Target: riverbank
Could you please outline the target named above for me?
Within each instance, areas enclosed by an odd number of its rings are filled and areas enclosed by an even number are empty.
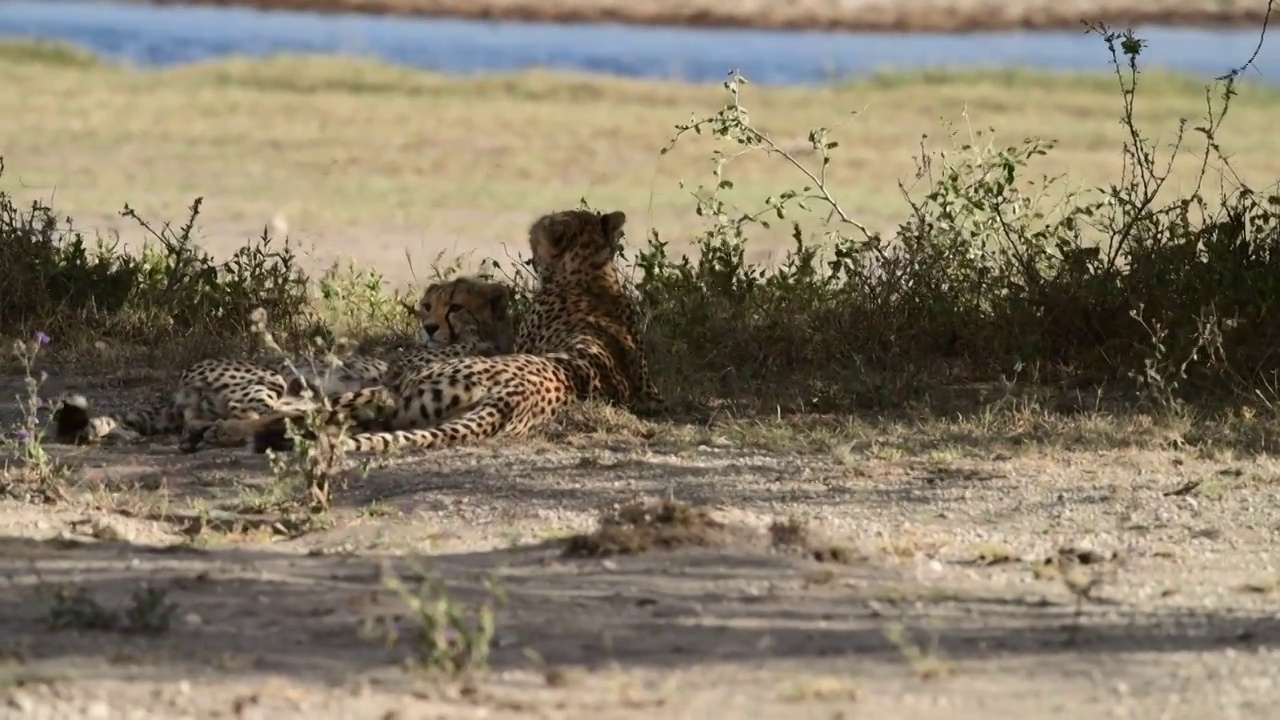
[[[146,217],[178,221],[193,198],[203,196],[205,245],[231,252],[271,223],[315,247],[315,266],[324,266],[360,237],[367,262],[402,280],[410,274],[406,252],[427,265],[440,251],[499,257],[537,213],[588,199],[593,205],[625,208],[634,215],[637,238],[653,227],[680,248],[704,226],[689,190],[714,181],[708,159],[719,146],[711,136],[687,137],[665,156],[658,153],[690,113],[711,114],[727,100],[717,85],[651,81],[538,71],[458,77],[397,67],[366,59],[301,57],[237,58],[148,72],[107,63],[58,47],[14,45],[0,55],[0,68],[13,88],[0,99],[0,130],[8,172],[0,185],[23,200],[53,199],[59,211],[96,230],[129,232],[133,226],[115,214],[127,202]],[[744,98],[753,118],[784,148],[809,166],[819,161],[806,139],[810,129],[840,123],[827,177],[846,210],[864,224],[890,234],[909,212],[897,182],[913,187],[923,135],[930,153],[971,141],[971,132],[994,126],[999,147],[1032,136],[1059,142],[1049,157],[1037,158],[1030,174],[1067,175],[1072,186],[1103,186],[1115,180],[1124,130],[1116,121],[1122,106],[1114,77],[1010,70],[895,73],[814,88],[750,86]],[[1229,127],[1219,139],[1239,176],[1262,187],[1280,177],[1280,150],[1273,129],[1280,89],[1246,86],[1232,104]],[[1167,143],[1183,118],[1199,118],[1205,107],[1201,80],[1152,70],[1144,73],[1136,117],[1142,128]],[[776,160],[749,155],[730,167],[733,207],[751,208],[788,187]],[[758,262],[792,244],[789,223],[752,236]],[[1197,170],[1198,136],[1189,134],[1170,187]],[[797,212],[792,217],[814,230],[822,219]]]
[[[1103,21],[1116,26],[1162,25],[1199,27],[1208,26],[1233,27],[1262,25],[1269,5],[1258,0],[1128,0],[1118,3],[1101,0],[1039,0],[1013,3],[988,0],[797,0],[787,3],[750,0],[508,0],[153,0],[151,4],[241,6],[272,10],[296,10],[485,19],[504,21],[593,22],[690,27],[733,27],[771,29],[926,32],[958,32],[1025,29],[1056,30],[1079,28],[1083,20]]]

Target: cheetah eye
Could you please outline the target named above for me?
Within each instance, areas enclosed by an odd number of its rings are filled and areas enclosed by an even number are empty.
[[[460,304],[454,303],[449,306],[448,311],[450,313],[454,313],[459,312],[463,310],[463,308]]]

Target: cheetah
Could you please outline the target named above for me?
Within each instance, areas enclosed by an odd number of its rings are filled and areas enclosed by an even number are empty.
[[[510,314],[511,288],[502,283],[465,276],[428,285],[415,306],[402,303],[406,309],[421,320],[415,336],[419,346],[397,351],[387,358],[370,355],[352,355],[342,358],[335,370],[324,374],[314,373],[306,378],[307,384],[316,394],[332,397],[364,388],[395,382],[400,375],[443,359],[476,355],[488,356],[513,352],[514,329]],[[287,373],[284,363],[278,363],[280,372]]]
[[[464,276],[428,286],[413,311],[419,316],[418,340],[425,346],[407,349],[388,359],[367,355],[348,354],[326,373],[295,369],[286,357],[262,363],[220,357],[197,362],[180,374],[177,390],[140,409],[120,415],[91,415],[86,397],[75,395],[65,398],[53,417],[57,439],[82,445],[110,437],[132,442],[142,437],[182,432],[186,436],[179,448],[187,452],[194,451],[193,437],[200,437],[206,427],[221,418],[251,418],[274,412],[304,413],[315,404],[299,396],[304,389],[328,396],[396,379],[401,374],[439,360],[470,355],[486,356],[511,351],[513,328],[509,313],[510,289],[504,284]]]
[[[335,398],[327,422],[332,422],[364,406],[392,406],[384,431],[339,436],[343,451],[373,453],[402,448],[429,449],[466,443],[500,435],[520,438],[549,421],[569,400],[597,398],[633,409],[660,407],[666,403],[652,380],[639,333],[639,309],[621,286],[613,259],[620,248],[626,216],[622,211],[600,213],[584,210],[567,210],[541,216],[529,227],[533,265],[541,282],[519,327],[513,355],[451,359],[403,375],[393,384],[356,391]],[[291,449],[293,444],[286,435],[286,412],[226,429],[230,437],[249,438],[256,452]]]

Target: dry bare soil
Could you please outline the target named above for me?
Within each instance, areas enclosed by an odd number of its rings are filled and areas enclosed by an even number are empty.
[[[653,25],[884,31],[929,31],[950,32],[1017,29],[1076,29],[1084,19],[1126,25],[1260,25],[1266,14],[1267,3],[1254,0],[1158,0],[1143,2],[1100,2],[1096,0],[1018,0],[794,0],[785,4],[763,0],[698,0],[692,3],[673,0],[427,0],[195,0],[200,4],[249,6],[265,9],[390,14],[556,22],[612,22]],[[192,0],[149,0],[157,4],[188,3]]]
[[[0,586],[1,716],[20,718],[782,717],[849,718],[1263,718],[1280,698],[1275,553],[1280,527],[1280,466],[1272,459],[1180,447],[1177,431],[1139,423],[1068,427],[1039,442],[1013,442],[977,424],[907,429],[849,423],[815,441],[801,430],[757,424],[715,429],[646,423],[600,410],[577,413],[539,439],[382,460],[368,475],[352,471],[332,513],[305,527],[275,512],[280,485],[264,457],[228,450],[183,457],[169,440],[145,446],[54,450],[78,468],[54,504],[0,501],[4,581]],[[389,568],[413,588],[424,578],[441,577],[454,603],[479,604],[492,577],[507,597],[497,617],[489,673],[450,683],[408,666],[420,623],[384,582]],[[634,554],[567,558],[565,538],[596,529],[599,516],[631,503],[673,500],[704,508],[718,526],[687,517],[646,540],[624,534],[611,541]],[[81,590],[107,609],[126,611],[146,586],[174,605],[170,629],[156,636],[112,630],[51,630],[47,624]],[[804,522],[805,532],[768,532],[772,522]]]

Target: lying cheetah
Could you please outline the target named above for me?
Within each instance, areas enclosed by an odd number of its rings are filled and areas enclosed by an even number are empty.
[[[487,356],[512,352],[514,328],[510,315],[511,289],[505,284],[466,276],[428,285],[416,306],[403,305],[420,319],[417,335],[418,347],[398,351],[385,359],[372,355],[353,355],[341,359],[341,364],[331,372],[308,375],[307,383],[315,393],[330,397],[372,386],[391,383],[404,373],[443,359],[476,355]]]
[[[469,442],[498,435],[521,436],[550,420],[571,399],[600,398],[623,406],[659,406],[665,403],[652,380],[639,335],[638,309],[621,287],[614,263],[626,218],[621,210],[602,214],[579,209],[543,215],[531,225],[529,236],[534,265],[541,282],[517,336],[514,355],[451,359],[401,376],[396,383],[345,394],[333,400],[331,422],[365,406],[393,405],[386,431],[340,436],[341,447],[348,452],[383,452],[393,448],[433,448]],[[288,412],[268,419],[224,425],[227,445],[252,433],[255,451],[291,449],[285,426]]]
[[[143,436],[182,432],[186,436],[179,448],[189,452],[195,449],[208,426],[222,418],[252,418],[278,411],[299,414],[315,404],[298,396],[305,387],[319,394],[332,395],[391,380],[406,372],[438,360],[469,355],[490,355],[511,350],[512,325],[509,314],[510,289],[505,285],[467,277],[461,277],[427,287],[415,309],[420,321],[419,339],[431,344],[407,350],[389,360],[367,355],[349,355],[339,358],[339,364],[323,373],[294,368],[284,357],[267,363],[221,358],[200,361],[185,370],[179,378],[177,390],[154,403],[126,414],[92,416],[84,396],[67,397],[54,415],[55,434],[60,441],[78,443],[95,442],[107,437],[133,441]]]

